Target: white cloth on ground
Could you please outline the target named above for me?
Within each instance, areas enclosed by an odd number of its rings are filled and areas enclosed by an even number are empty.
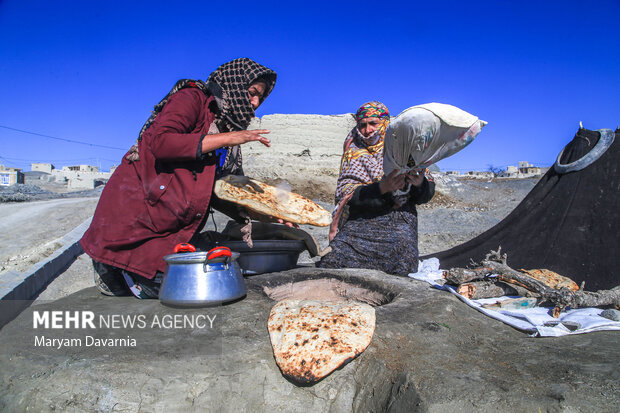
[[[610,320],[600,316],[602,309],[594,308],[587,308],[569,309],[562,312],[558,318],[553,318],[550,314],[553,308],[545,307],[537,307],[520,310],[493,310],[482,307],[483,304],[487,304],[516,297],[512,296],[474,300],[469,299],[457,293],[456,288],[445,284],[440,267],[439,259],[431,258],[420,262],[418,272],[409,274],[411,278],[427,282],[435,288],[447,291],[456,296],[466,304],[490,317],[501,321],[513,327],[524,331],[533,336],[554,337],[572,334],[581,334],[596,331],[620,331],[620,322]]]

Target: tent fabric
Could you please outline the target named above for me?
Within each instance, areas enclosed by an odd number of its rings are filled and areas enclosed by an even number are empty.
[[[585,280],[585,290],[592,291],[615,288],[620,283],[620,131],[616,129],[614,141],[600,158],[580,171],[559,174],[552,167],[516,208],[501,222],[477,237],[451,249],[421,257],[421,261],[433,257],[439,258],[442,269],[470,266],[472,259],[479,264],[488,252],[501,246],[502,253],[507,253],[507,264],[516,269],[546,268],[572,279],[579,284]],[[581,158],[595,146],[601,136],[599,132],[580,128],[572,141],[565,147],[560,162],[565,165]]]

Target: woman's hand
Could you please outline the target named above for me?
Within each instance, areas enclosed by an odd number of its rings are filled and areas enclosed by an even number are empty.
[[[284,221],[283,219],[273,217],[273,216],[262,214],[251,210],[247,210],[247,214],[252,220],[270,223],[278,223],[283,224],[289,227],[299,228],[299,225],[294,223]]]
[[[379,184],[379,188],[382,195],[388,192],[392,192],[403,188],[406,182],[406,174],[400,174],[398,170],[394,170],[388,175],[384,175]]]
[[[288,222],[278,218],[276,221],[278,223],[283,224],[289,227],[298,228],[299,228],[299,225],[294,223]],[[272,216],[271,218],[273,218]]]
[[[414,171],[410,171],[410,172],[406,174],[406,182],[415,186],[415,187],[419,187],[423,184],[424,178],[424,171],[422,170],[418,170]]]
[[[260,135],[270,133],[270,130],[260,129],[258,130],[245,130],[225,133],[221,135],[227,135],[227,137],[229,144],[224,146],[230,146],[239,145],[254,141],[258,141],[264,145],[268,147],[270,146],[270,140],[267,138]]]
[[[270,133],[270,130],[261,129],[257,130],[246,130],[207,135],[202,142],[202,153],[207,153],[219,148],[244,144],[250,142],[257,141],[266,146],[266,147],[270,147],[270,140],[267,138],[261,135]]]

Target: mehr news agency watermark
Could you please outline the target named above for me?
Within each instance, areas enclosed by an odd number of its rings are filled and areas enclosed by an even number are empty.
[[[33,329],[38,331],[34,336],[34,346],[59,349],[77,347],[135,347],[139,344],[136,339],[128,335],[124,337],[104,338],[86,334],[82,337],[52,337],[45,335],[45,329],[56,334],[62,329],[81,330],[113,330],[154,329],[178,330],[197,329],[208,330],[213,329],[216,315],[200,314],[167,314],[163,315],[129,314],[115,314],[97,315],[92,311],[79,310],[75,311],[35,311],[33,313]],[[39,330],[43,334],[37,334]]]

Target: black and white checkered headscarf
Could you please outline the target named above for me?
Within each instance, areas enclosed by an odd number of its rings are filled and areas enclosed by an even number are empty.
[[[267,85],[261,101],[265,99],[274,88],[277,76],[275,72],[259,64],[248,58],[238,58],[224,64],[211,73],[207,81],[207,87],[216,99],[220,110],[218,126],[222,132],[226,131],[245,130],[255,115],[248,93],[249,86],[256,81],[262,81]]]
[[[132,162],[139,161],[138,144],[146,130],[150,127],[171,96],[182,89],[190,87],[197,88],[207,94],[209,93],[215,97],[219,110],[217,114],[216,124],[220,132],[245,130],[248,126],[255,113],[250,101],[248,89],[251,84],[259,80],[266,84],[266,88],[260,103],[269,95],[274,88],[277,76],[275,72],[247,58],[239,58],[224,64],[211,73],[206,83],[199,80],[187,79],[180,79],[168,94],[158,103],[141,129],[137,140],[124,157]],[[226,165],[235,164],[240,170],[241,160],[241,154],[239,146],[235,146],[235,150],[229,150],[227,154]]]

